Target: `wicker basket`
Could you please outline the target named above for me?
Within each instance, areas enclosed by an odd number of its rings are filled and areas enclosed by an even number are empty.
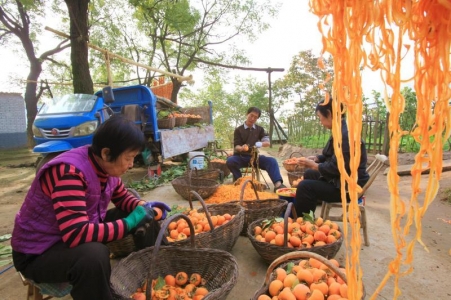
[[[197,210],[200,212],[205,212],[209,224],[211,229],[209,232],[203,232],[196,235],[196,246],[199,248],[209,248],[223,250],[230,252],[235,244],[243,227],[245,211],[242,207],[236,204],[227,203],[206,205],[202,198],[198,193],[191,191],[194,197],[198,199],[202,206],[202,208]],[[214,226],[211,219],[211,216],[226,214],[224,213],[228,213],[231,215],[236,215],[230,221],[216,228]],[[171,243],[180,246],[188,245],[188,240],[182,240]],[[189,206],[193,209],[192,201]]]
[[[230,175],[231,172],[229,168],[227,167],[226,160],[224,160],[224,163],[218,162],[211,162],[211,158],[210,156],[209,167],[213,169],[217,169],[223,172],[223,174],[224,178]],[[226,157],[228,157],[228,153],[226,151],[222,150],[215,150],[215,152],[219,152],[223,154]]]
[[[303,177],[304,175],[305,169],[303,166],[295,165],[294,171],[290,172],[287,172],[290,185],[291,185],[291,187],[295,188],[298,186],[294,186],[293,183],[293,182]]]
[[[256,220],[262,218],[267,218],[273,216],[281,216],[286,209],[288,202],[284,200],[276,198],[274,199],[270,199],[260,200],[254,183],[250,180],[246,180],[243,184],[241,190],[240,196],[240,200],[228,202],[231,203],[236,203],[242,206],[245,212],[243,229],[240,234],[246,237],[247,233],[247,229],[249,225]],[[243,201],[243,199],[245,188],[249,182],[252,186],[257,200]]]
[[[283,161],[283,165],[286,171],[289,172],[294,172],[296,168],[297,165],[295,164],[288,164],[284,162]],[[299,154],[301,156],[303,156],[301,152],[292,152],[290,156],[291,159],[294,156],[292,155]]]
[[[199,249],[194,247],[197,236],[194,235],[194,229],[192,224],[187,216],[181,214],[177,214],[165,220],[154,247],[150,247],[133,253],[126,258],[122,260],[113,268],[111,276],[111,286],[113,293],[114,299],[130,299],[130,297],[146,280],[150,283],[159,276],[163,277],[169,274],[175,275],[177,272],[183,271],[189,274],[196,273],[200,274],[206,281],[205,286],[210,292],[202,299],[207,300],[225,299],[237,282],[238,274],[238,265],[234,257],[230,254],[224,251],[215,249]],[[177,218],[184,218],[188,222],[191,232],[190,243],[191,247],[165,246],[161,246],[163,235],[170,223]],[[146,289],[146,299],[151,299],[150,294],[150,289]]]
[[[247,235],[256,250],[265,261],[265,262],[270,263],[279,257],[290,252],[297,251],[304,251],[313,252],[329,259],[335,257],[341,246],[343,242],[343,236],[340,237],[336,242],[322,246],[314,246],[310,248],[303,248],[303,249],[288,247],[287,245],[288,217],[291,213],[292,203],[289,203],[286,210],[284,218],[284,246],[279,246],[264,242],[257,241],[254,236],[254,228],[261,225],[261,224],[265,219],[260,219],[251,223],[248,227]]]
[[[196,168],[192,169],[192,175],[191,173],[192,178],[196,178],[209,179],[217,181],[222,179],[224,176],[222,171],[218,169],[213,167],[210,163],[210,162],[209,158],[203,155],[196,155],[192,157],[191,157],[188,163],[188,166],[191,166],[191,161],[196,158],[199,157],[203,157],[207,162],[208,169],[198,169]],[[185,175],[189,175],[190,170],[187,170]]]
[[[215,180],[200,178],[192,178],[192,170],[187,174],[189,175],[179,177],[171,181],[171,183],[176,192],[180,195],[186,200],[190,200],[192,196],[191,191],[194,191],[200,195],[204,199],[210,197],[217,189],[220,185]]]
[[[261,288],[257,291],[255,293],[251,300],[258,300],[259,295],[269,295],[269,285],[276,277],[274,270],[278,268],[286,268],[289,263],[298,264],[302,260],[307,260],[313,258],[319,261],[324,264],[338,276],[346,283],[347,283],[346,275],[338,268],[327,259],[322,256],[312,252],[304,251],[295,251],[281,256],[272,262],[268,268],[266,273],[265,280]],[[361,298],[363,300],[365,297],[365,291],[363,287],[363,294]]]
[[[194,118],[191,117],[187,118],[187,123],[185,124],[192,125],[193,125],[197,123],[200,123],[202,119],[201,117],[199,118]]]
[[[161,129],[173,129],[175,125],[175,118],[168,118],[164,119],[159,119],[157,120],[158,128]]]
[[[110,251],[110,255],[115,258],[120,257],[124,257],[137,250],[136,247],[133,237],[133,234],[127,234],[124,238],[110,242],[106,244]],[[140,199],[140,195],[139,194],[136,190],[128,188],[127,190],[137,198]]]
[[[187,124],[187,119],[189,118],[185,117],[176,117],[175,120],[175,127],[179,127],[184,126]]]

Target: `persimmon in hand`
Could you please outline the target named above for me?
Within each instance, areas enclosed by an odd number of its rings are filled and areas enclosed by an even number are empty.
[[[156,207],[151,208],[154,210],[155,214],[155,215],[154,219],[158,221],[159,220],[162,218],[163,212],[160,208]]]

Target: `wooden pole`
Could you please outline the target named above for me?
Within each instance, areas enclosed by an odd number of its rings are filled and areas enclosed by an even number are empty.
[[[272,149],[272,139],[274,123],[274,115],[272,107],[272,94],[271,77],[271,73],[275,71],[276,72],[283,72],[284,70],[283,68],[279,68],[273,69],[271,68],[267,68],[266,71],[268,74],[268,80],[269,100],[269,105],[268,109],[270,117],[270,126],[269,130],[270,146]]]
[[[127,63],[152,71],[156,72],[172,77],[176,78],[180,82],[186,81],[190,84],[193,84],[194,82],[192,75],[187,76],[183,76],[162,70],[155,68],[136,62],[132,60],[118,55],[108,51],[108,50],[99,47],[88,42],[88,47],[96,50],[101,52],[105,55],[107,55],[110,57],[115,58]],[[46,26],[45,29],[58,35],[66,38],[70,38],[70,36],[64,33]]]

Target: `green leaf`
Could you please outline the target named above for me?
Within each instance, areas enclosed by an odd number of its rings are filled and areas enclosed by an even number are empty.
[[[314,216],[313,211],[310,211],[310,213],[305,213],[303,214],[303,218],[305,221],[309,221],[313,223],[314,221]]]
[[[162,289],[165,284],[165,281],[163,277],[159,276],[156,281],[155,288],[155,290],[159,290]]]
[[[286,269],[287,274],[291,273],[293,268],[295,265],[293,262],[289,262],[287,265],[287,271]]]
[[[11,234],[6,234],[1,236],[0,237],[0,242],[2,242],[10,239],[12,236]]]

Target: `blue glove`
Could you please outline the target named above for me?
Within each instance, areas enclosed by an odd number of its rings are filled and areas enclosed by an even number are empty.
[[[255,148],[261,148],[262,146],[262,142],[256,142],[255,146],[257,147]]]
[[[147,207],[153,208],[151,207],[157,207],[161,209],[163,213],[161,219],[162,220],[164,220],[166,218],[167,214],[167,212],[171,211],[171,209],[169,206],[162,202],[155,201],[153,202],[147,202],[142,206]]]

